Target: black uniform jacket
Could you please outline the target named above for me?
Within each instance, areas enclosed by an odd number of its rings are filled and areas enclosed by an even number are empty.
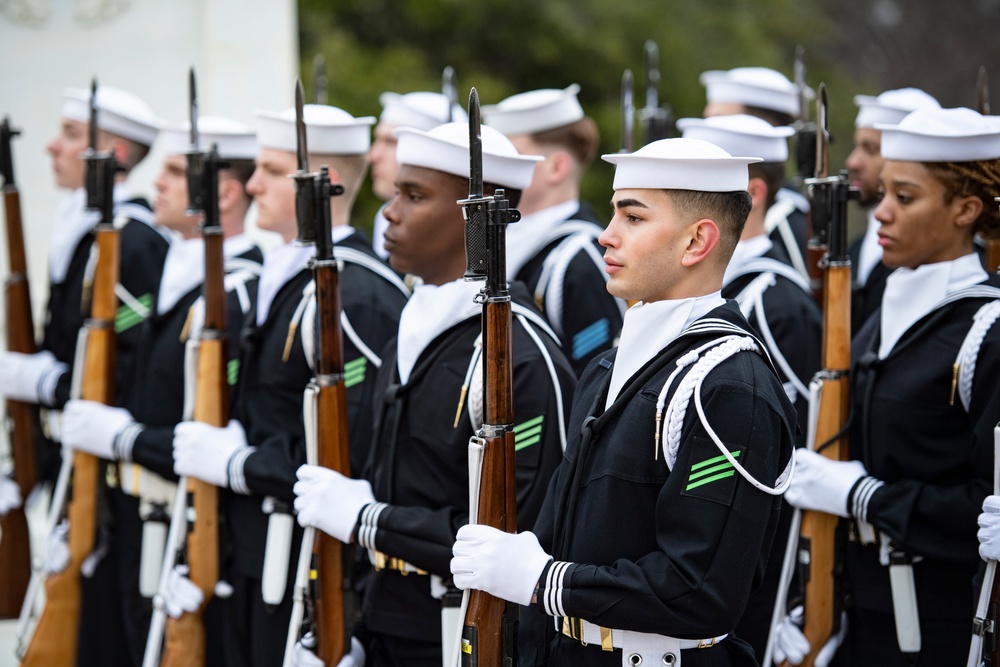
[[[977,357],[968,412],[953,389],[953,365],[977,310],[990,299],[970,298],[947,305],[925,316],[906,332],[884,360],[875,360],[880,338],[879,310],[853,340],[852,400],[854,416],[850,436],[851,458],[862,461],[870,475],[886,483],[870,497],[866,518],[910,556],[921,558],[913,565],[919,613],[922,619],[968,617],[970,626],[975,603],[971,582],[981,563],[978,553],[977,520],[984,499],[993,489],[994,428],[1000,421],[1000,328],[995,324],[986,334]],[[885,612],[891,610],[888,569],[879,564],[879,545],[863,546],[854,540],[848,543],[847,572],[857,606]],[[1000,278],[993,275],[984,284],[1000,287]]]
[[[240,373],[231,414],[243,424],[249,444],[257,450],[245,460],[243,472],[251,495],[225,493],[234,550],[234,565],[246,576],[259,579],[262,571],[267,519],[261,508],[262,498],[268,495],[291,504],[297,469],[306,462],[303,410],[303,392],[313,375],[304,354],[300,335],[293,336],[287,361],[283,359],[290,323],[303,298],[303,291],[312,279],[311,269],[304,269],[285,284],[274,298],[266,320],[258,328],[252,308],[241,352]],[[356,264],[346,264],[339,275],[342,307],[361,339],[373,350],[381,350],[395,333],[405,297],[395,286],[371,271]],[[352,467],[359,471],[366,452],[364,435],[369,428],[368,417],[374,372],[363,371],[363,379],[347,387],[348,419]],[[356,232],[341,243],[361,250],[374,257],[367,241]],[[344,336],[345,367],[363,356]],[[295,543],[302,536],[296,524]]]
[[[682,355],[717,337],[719,333],[682,334],[629,380],[607,412],[604,408],[615,352],[609,352],[590,365],[578,385],[569,426],[570,445],[552,483],[536,527],[541,544],[557,561],[569,562],[559,595],[564,613],[606,627],[687,638],[706,638],[732,632],[754,587],[760,583],[779,514],[780,498],[755,489],[723,457],[691,405],[684,418],[679,449],[671,471],[654,437],[656,398]],[[721,363],[705,377],[701,396],[707,419],[729,452],[761,483],[772,487],[791,457],[795,414],[772,367],[755,352],[739,352]],[[621,651],[606,652],[560,634],[551,641],[550,665],[621,665]],[[532,646],[521,640],[522,664],[546,664],[539,635],[552,636],[552,619],[538,613],[540,606],[534,604],[521,619],[521,632]],[[685,651],[684,665],[755,664],[746,645],[728,638],[713,649]],[[751,332],[734,301],[730,301],[700,318],[721,318]]]
[[[385,398],[376,405],[376,434],[369,462],[369,475],[377,501],[390,504],[379,515],[374,544],[377,550],[448,580],[451,551],[457,530],[468,521],[469,499],[468,444],[474,430],[462,397],[462,387],[482,325],[479,317],[471,317],[439,335],[422,352],[406,385],[399,385],[395,345],[391,345],[378,376],[377,395]],[[515,315],[513,327],[513,375],[518,531],[530,530],[535,522],[551,475],[561,458],[558,405],[549,372],[538,348]],[[429,576],[386,569],[373,572],[364,599],[364,622],[373,632],[426,641],[439,641],[441,603],[431,596]],[[564,408],[567,412],[575,376],[554,340],[532,324],[551,357],[557,373]],[[510,284],[513,301],[534,310],[529,297],[520,283]]]
[[[620,332],[623,319],[620,301],[608,293],[603,271],[581,250],[568,264],[563,284],[562,309],[560,326],[560,343],[576,374],[580,374],[585,369],[591,358],[613,346]],[[514,279],[524,283],[530,294],[534,294],[541,277],[545,260],[566,237],[560,237],[545,246],[520,269]],[[603,224],[588,206],[584,205],[571,219]],[[595,242],[599,254],[603,256],[604,249]]]
[[[177,480],[173,470],[173,429],[182,420],[185,395],[185,341],[181,339],[191,306],[202,296],[204,286],[198,286],[183,297],[168,311],[162,314],[154,313],[143,325],[137,349],[137,362],[130,375],[123,405],[144,428],[137,438],[132,450],[132,457],[135,462],[167,479]],[[230,385],[235,384],[238,373],[241,333],[246,315],[236,293],[230,290],[226,296],[227,305],[226,320],[228,335],[227,347]],[[260,264],[263,259],[260,249],[255,247],[237,257]],[[256,302],[256,278],[246,282],[247,294],[251,304]]]

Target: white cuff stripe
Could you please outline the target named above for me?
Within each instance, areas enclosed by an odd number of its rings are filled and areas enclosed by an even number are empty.
[[[230,457],[228,468],[229,487],[235,492],[244,495],[251,495],[251,491],[247,485],[244,468],[247,458],[256,451],[256,447],[241,447]]]
[[[562,595],[564,589],[563,582],[566,573],[572,564],[571,562],[554,561],[550,567],[547,574],[545,584],[545,589],[543,599],[543,607],[546,613],[552,616],[561,617],[565,617],[566,615],[563,604]]]
[[[136,441],[138,437],[143,431],[145,427],[141,424],[136,422],[131,422],[117,435],[113,443],[112,449],[116,459],[121,461],[130,463],[133,461],[132,456],[132,452]]]
[[[55,404],[55,398],[54,394],[59,379],[68,369],[67,365],[60,362],[43,374],[40,378],[36,389],[39,397],[39,402],[44,405],[51,407]]]
[[[359,518],[358,534],[357,539],[358,543],[365,548],[373,551],[376,550],[375,544],[378,527],[378,520],[381,513],[388,505],[385,503],[371,503],[364,507]]]
[[[853,501],[852,513],[859,522],[867,523],[867,516],[868,506],[874,493],[885,484],[882,481],[870,476],[862,479],[855,490]]]

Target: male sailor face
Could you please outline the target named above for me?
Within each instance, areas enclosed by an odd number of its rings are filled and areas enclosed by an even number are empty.
[[[390,200],[396,191],[394,183],[399,167],[396,158],[397,139],[393,135],[393,130],[398,126],[386,123],[378,123],[374,130],[373,141],[370,150],[372,188],[375,195],[384,201]]]
[[[918,162],[885,160],[880,181],[884,196],[875,211],[875,217],[881,224],[878,233],[878,242],[883,251],[883,262],[891,268],[916,268],[922,265],[953,260],[973,251],[973,236],[972,227],[983,210],[982,200],[977,197],[954,195],[949,199],[946,187],[924,164]]]
[[[604,258],[609,279],[607,287],[610,294],[627,300],[649,302],[689,297],[693,276],[688,269],[706,258],[718,244],[720,236],[718,227],[712,220],[690,215],[678,207],[668,191],[655,189],[624,189],[616,191],[612,200],[614,216],[598,240],[607,249]],[[721,288],[721,280],[710,291]]]
[[[396,194],[383,213],[390,224],[385,234],[385,248],[389,253],[389,263],[397,271],[419,276],[428,284],[440,285],[462,277],[465,267],[464,225],[461,208],[455,203],[468,195],[468,180],[441,171],[409,165],[401,165],[396,180]]]
[[[294,180],[288,177],[297,171],[297,164],[295,154],[286,151],[262,147],[256,159],[256,169],[247,184],[247,192],[253,197],[258,209],[257,224],[259,228],[279,234],[285,243],[291,242],[296,236],[295,189]]]
[[[84,186],[85,165],[81,157],[88,147],[88,125],[74,120],[62,118],[59,133],[47,144],[46,149],[52,159],[52,166],[56,181],[57,187],[74,190]]]
[[[159,175],[155,181],[156,195],[154,202],[154,212],[156,223],[178,233],[186,239],[195,236],[197,226],[202,216],[198,215],[188,216],[186,212],[188,201],[187,178],[187,164],[184,156],[175,154],[166,157]]]
[[[876,205],[879,199],[879,177],[883,164],[883,160],[881,156],[881,131],[866,127],[857,127],[854,132],[854,143],[853,148],[845,163],[851,179],[851,185],[860,191],[859,204],[866,209]]]

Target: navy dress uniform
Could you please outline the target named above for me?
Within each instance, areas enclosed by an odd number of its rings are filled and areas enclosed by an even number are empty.
[[[451,586],[448,565],[456,530],[469,520],[469,440],[483,420],[481,320],[482,308],[474,299],[481,285],[463,281],[461,272],[440,284],[419,284],[403,311],[395,340],[386,348],[385,362],[378,371],[374,438],[363,480],[351,480],[309,465],[299,472],[295,505],[302,523],[315,526],[344,542],[355,540],[366,552],[374,569],[365,585],[361,626],[355,633],[365,638],[369,664],[438,667],[442,662],[442,604]],[[513,319],[513,382],[518,526],[531,527],[538,514],[550,477],[561,456],[565,415],[575,378],[552,333],[521,284],[511,283]],[[397,158],[403,168],[420,168],[447,178],[469,176],[468,123],[450,123],[427,132],[400,128]],[[519,190],[530,181],[534,158],[519,155],[507,139],[488,126],[483,126],[484,182]],[[462,210],[455,204],[451,219],[441,221],[441,234],[462,240]],[[390,221],[404,228],[409,222],[395,216],[390,205]]]
[[[886,265],[897,267],[888,279],[881,305],[853,340],[851,462],[832,462],[810,452],[797,451],[797,475],[786,497],[792,504],[843,516],[852,522],[844,565],[845,584],[851,595],[846,639],[840,649],[850,664],[912,665],[963,664],[968,654],[974,604],[972,581],[979,567],[976,518],[992,485],[994,428],[1000,419],[1000,397],[995,380],[1000,368],[1000,327],[994,326],[1000,311],[1000,280],[985,273],[973,248],[973,234],[997,235],[1000,224],[993,199],[999,192],[995,175],[1000,159],[1000,132],[989,120],[968,109],[927,109],[915,110],[895,126],[875,125],[882,131],[883,181],[886,193],[875,214],[880,223]],[[946,202],[964,202],[960,211]]]
[[[697,273],[657,278],[666,298],[645,290],[642,269],[629,258],[647,249],[653,234],[669,236],[702,224],[655,207],[674,190],[712,191],[739,202],[747,185],[747,165],[756,158],[734,158],[720,148],[698,139],[667,139],[652,143],[631,155],[604,155],[616,165],[616,214],[602,240],[618,264],[623,296],[648,297],[627,311],[619,348],[593,361],[578,384],[568,428],[568,448],[547,495],[534,534],[511,535],[480,525],[460,530],[451,567],[457,585],[479,589],[523,605],[518,657],[523,665],[757,665],[748,644],[730,636],[753,589],[763,578],[765,557],[777,525],[781,494],[788,482],[795,414],[762,345],[736,306],[710,287],[721,282],[727,252],[714,245]],[[743,219],[729,221],[733,246]],[[664,244],[659,253],[678,255]]]

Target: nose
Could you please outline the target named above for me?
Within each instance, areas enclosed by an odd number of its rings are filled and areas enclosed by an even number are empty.
[[[385,208],[383,210],[383,215],[392,225],[399,225],[399,217],[397,209],[397,201],[400,195],[396,194],[389,201]]]
[[[246,188],[247,193],[251,195],[256,196],[261,193],[260,180],[257,169],[256,168],[251,177],[247,183]]]

